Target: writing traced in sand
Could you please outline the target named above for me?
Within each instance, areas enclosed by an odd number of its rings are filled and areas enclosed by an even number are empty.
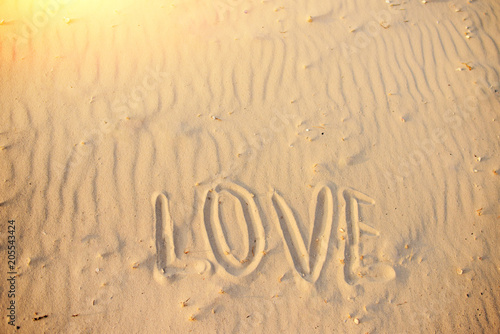
[[[313,284],[317,281],[326,262],[331,248],[330,259],[336,256],[341,256],[344,270],[343,280],[348,284],[353,285],[363,279],[380,282],[395,278],[395,270],[388,265],[380,263],[372,256],[365,266],[364,255],[360,255],[360,239],[362,235],[368,237],[378,237],[381,233],[367,224],[360,222],[359,213],[359,205],[374,205],[375,201],[362,193],[349,189],[338,192],[342,203],[338,204],[337,196],[328,185],[321,184],[315,188],[311,203],[311,210],[314,214],[311,234],[308,238],[303,236],[292,210],[281,195],[274,191],[269,198],[275,214],[274,220],[281,235],[287,257],[291,265],[301,278]],[[257,269],[266,253],[266,233],[259,209],[252,194],[243,187],[231,182],[223,182],[208,191],[203,198],[202,210],[203,234],[217,265],[221,267],[229,274],[236,277],[249,275]],[[188,265],[176,257],[173,224],[169,211],[168,199],[165,194],[159,194],[154,198],[157,269],[167,278],[175,274],[189,274]],[[234,223],[238,225],[243,237],[242,241],[246,249],[246,255],[240,258],[232,252],[228,242],[226,229],[220,217],[222,198],[231,198],[234,204],[233,209],[235,218]],[[198,260],[194,267],[200,275],[212,267],[209,260]],[[339,229],[338,246],[332,245],[332,230],[335,224]]]

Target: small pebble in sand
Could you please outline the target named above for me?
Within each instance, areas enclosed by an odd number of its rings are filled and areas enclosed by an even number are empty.
[[[459,269],[461,268],[457,269],[457,273],[458,275],[462,275],[464,273],[463,269]]]
[[[191,315],[189,319],[189,321],[196,321],[196,317],[195,319],[194,315]]]
[[[4,19],[1,19],[0,21],[0,25],[1,25],[5,22]]]
[[[360,322],[361,321],[357,318],[353,318],[355,319],[353,320],[356,325],[358,325]]]
[[[68,24],[71,22],[71,19],[67,17],[65,17],[64,20],[65,23]]]
[[[310,23],[314,21],[313,20],[312,16],[308,16],[307,21],[308,22]]]

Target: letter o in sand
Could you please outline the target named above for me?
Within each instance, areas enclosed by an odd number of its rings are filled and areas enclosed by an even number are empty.
[[[214,256],[217,263],[223,267],[226,272],[234,276],[244,276],[249,274],[255,270],[261,261],[264,254],[265,246],[265,232],[258,208],[252,194],[242,187],[230,182],[224,182],[217,185],[213,190],[208,191],[204,199],[203,212],[203,216],[206,235]],[[235,210],[242,212],[234,223],[239,225],[240,229],[248,239],[248,249],[246,255],[243,259],[239,260],[232,254],[227,239],[223,225],[220,218],[220,195],[233,197],[235,204]]]

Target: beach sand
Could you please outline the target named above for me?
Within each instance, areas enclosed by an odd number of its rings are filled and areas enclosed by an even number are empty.
[[[421,1],[373,0],[307,1],[191,0],[139,2],[135,1],[3,1],[0,6],[0,220],[1,333],[498,333],[500,326],[500,246],[500,158],[500,51],[500,2],[493,0]]]

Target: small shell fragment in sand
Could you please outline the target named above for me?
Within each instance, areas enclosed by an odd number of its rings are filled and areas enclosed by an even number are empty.
[[[197,319],[193,316],[195,315],[191,315],[189,318],[189,321],[196,321]]]
[[[137,262],[133,264],[132,267],[133,269],[137,269],[139,266],[139,262],[138,264]]]
[[[64,17],[64,21],[67,25],[68,24],[71,22],[71,19],[67,17]]]
[[[463,269],[459,269],[461,268],[457,269],[457,273],[458,275],[462,275],[464,273]]]
[[[358,325],[360,322],[361,321],[357,318],[353,318],[355,319],[353,320],[356,325]]]
[[[40,320],[48,317],[48,315],[45,315],[41,316],[33,318],[33,321],[38,321]]]
[[[469,71],[471,71],[473,68],[469,65],[467,64],[469,63],[461,63],[466,66]]]
[[[308,22],[310,23],[314,21],[313,20],[312,16],[308,16],[307,21]]]

